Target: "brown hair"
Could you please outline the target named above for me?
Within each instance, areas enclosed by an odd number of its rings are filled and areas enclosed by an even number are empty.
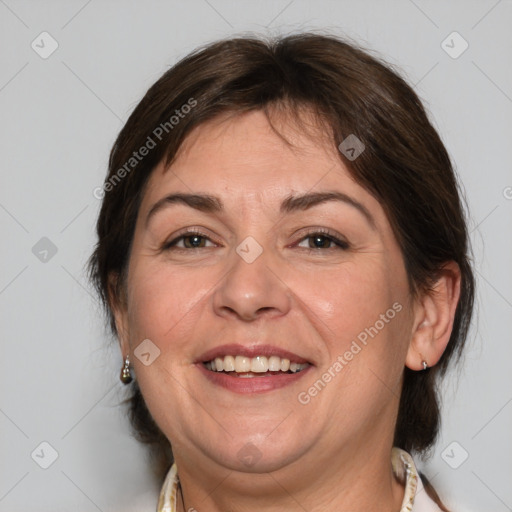
[[[294,115],[297,119],[304,108],[312,109],[336,148],[351,133],[362,141],[366,149],[357,159],[348,159],[340,150],[338,155],[355,180],[376,198],[385,210],[403,254],[412,296],[431,287],[445,263],[453,259],[461,270],[461,292],[449,343],[438,364],[421,372],[405,370],[393,445],[409,451],[423,452],[435,442],[440,422],[436,385],[453,356],[460,356],[467,335],[472,314],[475,284],[469,258],[469,242],[462,196],[449,156],[438,134],[430,122],[420,99],[399,73],[388,64],[352,43],[331,35],[304,33],[273,39],[239,37],[215,42],[198,49],[168,70],[146,93],[120,132],[110,154],[108,176],[102,191],[104,196],[97,224],[98,243],[88,263],[89,275],[101,298],[113,334],[117,335],[110,299],[123,301],[128,263],[138,210],[148,179],[156,165],[163,160],[169,166],[183,141],[193,128],[218,115],[263,110],[269,119],[274,109]],[[138,439],[153,446],[162,463],[158,471],[164,472],[173,461],[169,443],[150,415],[136,382],[129,399],[131,423]],[[144,146],[150,147],[150,140],[155,144],[144,157],[133,161],[133,153]],[[117,276],[116,286],[109,287],[109,276]]]

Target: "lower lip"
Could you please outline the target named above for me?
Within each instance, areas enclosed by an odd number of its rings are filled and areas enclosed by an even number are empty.
[[[274,375],[266,377],[254,377],[250,378],[234,377],[223,372],[215,372],[206,369],[202,363],[195,364],[201,372],[214,384],[225,388],[231,391],[242,394],[267,392],[293,384],[307,374],[312,367],[311,365],[299,372],[290,374]]]

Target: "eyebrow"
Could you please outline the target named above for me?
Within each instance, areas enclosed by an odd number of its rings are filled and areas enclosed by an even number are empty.
[[[365,218],[371,227],[376,231],[376,224],[375,220],[367,208],[362,204],[347,194],[337,191],[326,191],[322,192],[306,193],[301,195],[295,196],[290,195],[283,200],[280,206],[280,213],[290,213],[298,211],[304,211],[317,205],[331,201],[338,201],[349,205],[358,210]],[[208,213],[220,213],[225,211],[223,203],[221,199],[215,196],[204,194],[175,193],[166,196],[157,201],[151,208],[146,218],[146,227],[156,213],[174,204],[183,204],[197,210]]]

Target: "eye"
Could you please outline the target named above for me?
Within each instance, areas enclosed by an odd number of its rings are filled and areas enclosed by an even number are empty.
[[[315,229],[302,238],[300,243],[295,246],[311,251],[324,250],[346,250],[350,248],[350,244],[329,231],[320,229]],[[207,248],[206,244],[208,241],[213,243],[209,236],[197,230],[190,230],[167,242],[163,245],[162,250],[181,250]],[[301,245],[309,239],[309,246],[305,247]]]
[[[305,241],[309,240],[309,247],[302,247],[313,251],[325,249],[330,250],[334,249],[337,250],[346,250],[350,248],[349,243],[341,239],[337,236],[327,230],[318,229],[310,232],[300,240]],[[303,242],[302,242],[296,246],[300,247]]]
[[[184,250],[188,249],[205,248],[206,241],[211,241],[209,237],[205,234],[199,231],[192,230],[184,233],[170,241],[165,243],[162,248],[164,250],[170,250],[174,248]],[[177,245],[183,242],[183,245]]]

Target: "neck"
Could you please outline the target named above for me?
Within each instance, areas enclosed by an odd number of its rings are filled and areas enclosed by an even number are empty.
[[[391,466],[391,446],[382,445],[378,447],[365,445],[347,447],[336,454],[329,452],[324,457],[316,455],[308,460],[303,459],[273,472],[260,474],[225,470],[211,463],[197,465],[188,463],[176,454],[176,460],[183,494],[178,496],[178,512],[193,510],[206,510],[214,512],[229,510],[245,511],[262,510],[270,512],[304,510],[311,512],[348,510],[355,511],[378,510],[391,512],[400,510],[404,492],[403,486],[395,479]],[[199,472],[199,467],[205,471]]]

